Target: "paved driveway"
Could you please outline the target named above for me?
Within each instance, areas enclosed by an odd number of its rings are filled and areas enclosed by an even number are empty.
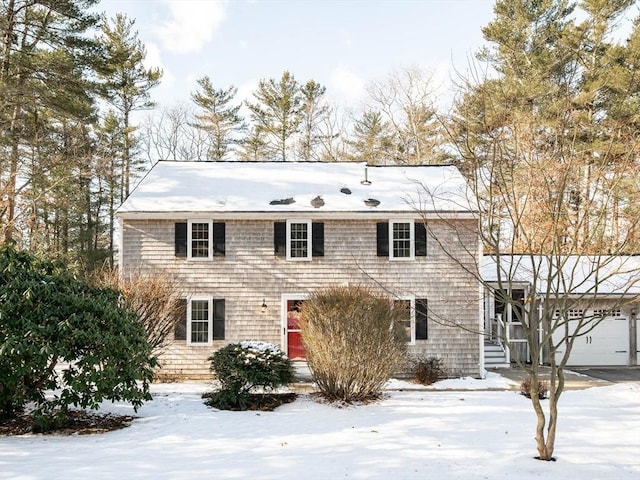
[[[635,366],[631,367],[567,367],[567,369],[592,377],[615,383],[630,382],[640,382],[640,366]]]

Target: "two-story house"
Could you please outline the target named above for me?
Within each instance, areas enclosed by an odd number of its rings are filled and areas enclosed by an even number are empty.
[[[467,199],[465,181],[457,169],[450,166],[367,166],[363,163],[201,162],[159,161],[118,210],[120,237],[119,264],[124,274],[169,271],[180,284],[184,313],[177,322],[171,345],[161,357],[162,375],[201,379],[209,375],[207,358],[216,349],[232,341],[259,340],[278,344],[294,359],[305,359],[298,323],[298,308],[310,292],[331,285],[370,285],[406,307],[405,323],[410,354],[441,359],[449,376],[481,376],[483,371],[481,335],[482,318],[480,286],[464,263],[478,262],[480,253],[476,214]]]

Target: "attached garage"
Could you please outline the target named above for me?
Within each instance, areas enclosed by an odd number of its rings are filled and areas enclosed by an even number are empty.
[[[567,365],[572,366],[613,366],[628,365],[630,360],[629,321],[628,317],[608,317],[601,320],[599,324],[588,333],[575,339]],[[564,354],[565,348],[556,351],[556,361],[559,362]],[[554,338],[554,344],[561,340],[562,334],[555,333]],[[570,331],[572,322],[570,322]]]
[[[562,344],[565,331],[562,325],[569,325],[569,338],[580,320],[598,319],[598,323],[590,332],[584,325],[580,330],[582,334],[574,339],[567,366],[618,366],[637,365],[640,357],[640,322],[638,313],[640,309],[640,255],[624,256],[570,256],[562,257],[526,255],[498,256],[489,254],[483,258],[481,273],[486,286],[484,307],[486,339],[484,343],[492,343],[494,326],[502,326],[502,331],[509,333],[504,340],[500,335],[498,341],[506,341],[512,346],[511,352],[517,352],[522,336],[516,336],[508,326],[515,323],[511,311],[526,312],[515,317],[524,318],[525,324],[537,327],[539,343],[546,337],[545,327],[554,329],[551,340],[557,346],[555,361],[560,362],[566,351],[566,345]],[[540,363],[550,364],[549,348],[544,344]],[[519,360],[531,361],[530,356]],[[546,315],[553,317],[544,321]]]

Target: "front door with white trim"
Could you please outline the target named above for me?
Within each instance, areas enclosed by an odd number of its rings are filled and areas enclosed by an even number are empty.
[[[306,295],[298,294],[292,294],[288,295],[283,295],[282,299],[283,325],[283,344],[288,357],[294,361],[304,361],[306,358],[300,328],[300,308],[305,299]]]

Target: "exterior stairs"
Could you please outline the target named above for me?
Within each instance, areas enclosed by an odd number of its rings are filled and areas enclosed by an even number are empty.
[[[498,344],[486,341],[484,343],[484,360],[485,368],[510,368],[510,364],[507,358],[507,354],[504,347]]]

